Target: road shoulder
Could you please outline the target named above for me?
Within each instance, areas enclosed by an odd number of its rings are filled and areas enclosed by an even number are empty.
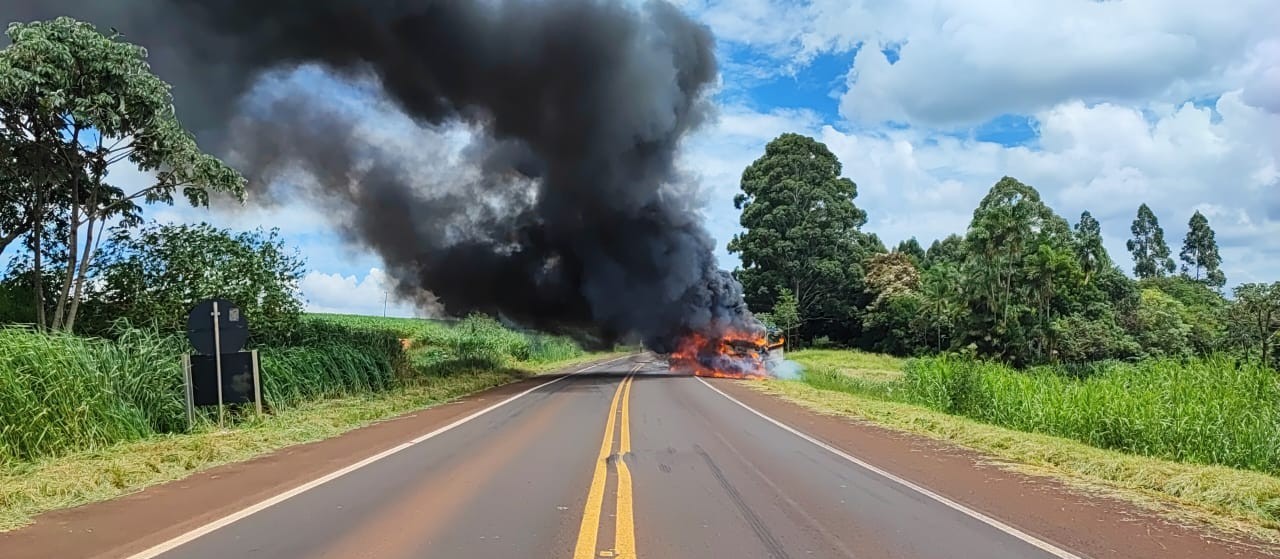
[[[891,473],[1058,545],[1092,557],[1207,557],[1211,556],[1262,557],[1280,556],[1280,550],[1273,543],[1219,530],[1200,522],[1181,522],[1114,496],[1065,483],[1058,479],[1017,470],[995,457],[943,441],[882,427],[844,415],[831,408],[814,411],[812,403],[780,396],[765,382],[715,381],[715,387],[753,408],[793,428]],[[1117,541],[1127,546],[1116,550]]]

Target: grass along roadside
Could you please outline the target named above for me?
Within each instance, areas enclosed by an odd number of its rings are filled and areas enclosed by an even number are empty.
[[[152,436],[142,440],[30,462],[13,462],[0,466],[0,532],[21,527],[42,512],[115,498],[157,484],[180,479],[208,468],[249,459],[293,445],[322,440],[383,420],[536,374],[614,358],[622,354],[587,354],[560,361],[523,364],[518,368],[460,371],[447,375],[425,375],[411,384],[383,391],[305,402],[260,419],[248,421],[228,430],[208,429],[191,433]]]
[[[1266,474],[1218,466],[1183,463],[1102,449],[1069,439],[1007,429],[905,403],[812,386],[801,381],[770,381],[751,384],[756,389],[779,396],[822,413],[856,418],[891,429],[955,443],[1007,462],[1001,466],[1035,475],[1050,476],[1083,488],[1119,497],[1176,518],[1188,518],[1280,545],[1280,478]]]
[[[808,349],[786,353],[787,358],[800,363],[810,370],[819,369],[831,369],[847,376],[872,380],[895,380],[902,377],[906,360],[889,355],[863,352],[853,350]]]

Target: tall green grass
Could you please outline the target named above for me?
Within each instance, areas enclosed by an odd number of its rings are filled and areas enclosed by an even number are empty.
[[[937,357],[909,361],[904,379],[894,384],[899,389],[896,396],[937,410],[1015,429],[1076,439],[1095,446],[1187,462],[1222,465],[1278,474],[1280,469],[1280,378],[1271,369],[1221,356],[1187,361],[1149,360],[1133,364],[1109,363],[1095,367],[1091,374],[1042,367],[1026,371],[1017,371],[1003,365],[955,357]]]
[[[333,343],[328,345],[275,348],[260,353],[263,383],[263,399],[270,408],[288,407],[310,400],[354,395],[359,393],[383,391],[393,387],[397,381],[395,363],[398,359],[393,353],[370,351],[366,348],[345,343]]]
[[[880,399],[894,399],[898,383],[889,381],[879,378],[869,378],[855,374],[851,374],[837,367],[826,366],[815,368],[806,368],[803,374],[803,380],[808,384],[820,389],[844,392],[874,397]],[[899,388],[897,392],[902,393]]]
[[[40,332],[19,328],[0,328],[0,462],[34,459],[140,439],[157,433],[178,432],[187,429],[183,377],[178,357],[188,349],[181,337],[124,329],[114,341]],[[269,410],[289,408],[312,400],[386,391],[424,378],[516,367],[523,363],[549,363],[576,357],[584,352],[566,338],[516,332],[489,318],[475,316],[455,324],[405,319],[327,315],[306,317],[295,329],[280,336],[275,347],[260,347],[264,401]],[[407,351],[401,339],[413,340]]]
[[[63,334],[44,334],[21,328],[0,328],[0,461],[55,455],[73,449],[92,449],[122,441],[135,440],[157,432],[184,428],[186,419],[181,376],[174,339],[128,331],[120,341],[85,339]]]

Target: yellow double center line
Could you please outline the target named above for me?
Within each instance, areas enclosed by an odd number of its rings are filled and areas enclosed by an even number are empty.
[[[632,559],[636,558],[633,515],[633,499],[631,475],[624,458],[631,450],[629,422],[629,399],[634,372],[641,367],[637,364],[619,385],[613,396],[605,428],[603,440],[591,483],[574,553],[574,559],[591,559],[598,556],[597,542],[609,465],[614,440],[615,422],[620,414],[620,431],[618,457],[611,462],[617,467],[617,480],[615,526],[615,544],[613,549],[600,555]]]

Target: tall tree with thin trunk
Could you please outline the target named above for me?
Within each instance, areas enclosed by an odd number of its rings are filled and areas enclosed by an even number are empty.
[[[1133,254],[1135,276],[1142,279],[1164,276],[1176,270],[1174,262],[1170,256],[1170,250],[1164,239],[1164,233],[1151,209],[1144,203],[1139,208],[1131,227],[1133,238],[1127,242],[1127,248]]]
[[[1103,243],[1099,223],[1088,211],[1084,211],[1074,229],[1074,247],[1084,278],[1085,283],[1089,283],[1096,274],[1112,265]]]
[[[11,44],[0,52],[0,162],[10,165],[1,175],[24,177],[20,189],[31,202],[17,211],[0,210],[2,235],[29,234],[35,278],[43,277],[43,252],[51,247],[59,250],[61,266],[52,317],[40,317],[41,325],[71,331],[90,267],[108,224],[129,228],[139,223],[140,202],[171,203],[179,189],[192,205],[207,205],[211,191],[243,197],[244,179],[227,165],[202,152],[176,119],[168,85],[151,73],[144,49],[121,40],[118,35],[105,36],[90,25],[64,16],[53,21],[11,24],[7,31]],[[155,174],[153,183],[129,191],[109,181],[111,172],[119,163]],[[46,303],[41,281],[36,281],[36,312],[43,314]],[[57,239],[44,237],[51,221],[62,225]]]
[[[774,306],[771,315],[776,326],[783,331],[785,347],[786,351],[790,349],[790,343],[791,333],[801,322],[798,310],[796,299],[788,289],[783,289]]]
[[[1206,217],[1197,210],[1190,219],[1188,232],[1184,240],[1184,244],[1179,256],[1183,263],[1182,270],[1183,274],[1190,278],[1204,283],[1212,287],[1219,288],[1225,284],[1225,275],[1220,269],[1221,259],[1213,230],[1210,226]]]

